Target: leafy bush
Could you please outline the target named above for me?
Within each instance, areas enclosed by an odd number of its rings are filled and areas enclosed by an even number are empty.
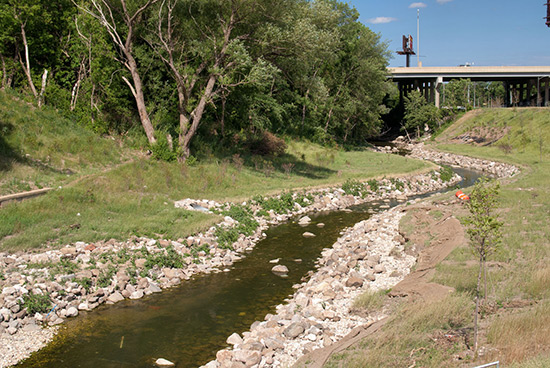
[[[83,278],[77,279],[75,279],[75,282],[79,284],[81,286],[88,292],[92,286],[92,281],[90,278],[84,277]]]
[[[29,293],[22,296],[23,301],[18,303],[26,308],[28,314],[33,315],[36,313],[46,313],[50,311],[51,307],[51,300],[49,294],[39,294]]]
[[[390,181],[396,190],[402,191],[403,190],[405,185],[401,180],[392,178],[391,177]]]
[[[177,154],[174,150],[169,147],[168,141],[164,134],[160,134],[158,139],[156,143],[152,144],[150,147],[153,157],[158,160],[169,162],[174,162],[177,158]]]
[[[240,233],[238,229],[234,227],[232,228],[223,228],[218,226],[215,231],[215,235],[218,240],[218,244],[219,248],[226,249],[233,249],[231,245],[238,240]]]
[[[367,183],[371,191],[375,192],[378,191],[379,187],[379,184],[377,180],[375,179],[370,179],[372,180],[368,180]]]
[[[346,194],[356,196],[362,196],[365,191],[365,185],[362,183],[356,180],[352,179],[347,179],[342,186],[342,189]]]
[[[111,266],[106,270],[105,270],[98,276],[97,281],[97,286],[102,288],[110,286],[112,282],[112,278],[115,273],[115,267]]]
[[[147,257],[145,265],[145,269],[151,269],[156,265],[161,268],[183,268],[184,265],[182,256],[172,247],[174,246],[168,246],[165,250],[158,253],[151,254]]]
[[[254,218],[251,210],[247,207],[236,205],[232,205],[229,210],[221,211],[222,215],[230,217],[239,222],[237,226],[230,228],[217,227],[215,233],[218,239],[218,243],[221,248],[230,248],[234,242],[238,240],[240,234],[244,234],[246,236],[252,235],[259,225],[258,223]]]
[[[447,166],[442,166],[439,172],[440,174],[440,178],[443,182],[447,182],[451,180],[453,176],[453,171],[451,167]]]

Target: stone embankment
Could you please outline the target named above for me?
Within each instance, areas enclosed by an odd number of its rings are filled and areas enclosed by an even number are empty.
[[[177,240],[136,238],[123,242],[113,240],[90,243],[78,242],[59,249],[51,249],[38,253],[0,253],[0,367],[5,367],[27,357],[31,352],[40,349],[53,333],[51,327],[60,324],[67,318],[74,317],[83,311],[89,311],[104,303],[111,304],[127,299],[137,299],[173,286],[198,274],[229,271],[229,267],[266,235],[262,232],[271,225],[286,221],[292,217],[311,212],[342,209],[365,202],[393,198],[403,201],[410,196],[436,190],[451,184],[440,179],[438,171],[399,179],[384,179],[377,182],[377,189],[364,185],[363,195],[354,196],[346,193],[341,187],[309,192],[302,205],[295,203],[293,209],[287,213],[263,212],[260,205],[253,203],[242,203],[249,207],[259,225],[255,232],[247,238],[242,234],[230,249],[218,245],[215,226],[203,233]],[[175,204],[180,207],[203,211],[217,211],[230,208],[231,204],[221,204],[210,201],[196,201],[188,199]],[[222,228],[228,228],[237,225],[237,221],[227,216],[218,226]],[[458,181],[460,177],[456,176],[451,181]],[[37,326],[51,326],[43,329]]]
[[[520,172],[519,168],[509,164],[454,154],[427,149],[423,143],[405,143],[405,139],[398,139],[394,142],[397,146],[410,152],[407,156],[414,158],[426,160],[441,164],[449,165],[483,172],[498,178],[510,177],[515,175]]]
[[[403,215],[402,208],[393,208],[356,224],[353,228],[346,229],[333,247],[324,250],[318,262],[318,268],[307,281],[295,286],[297,292],[284,304],[278,305],[275,314],[267,314],[264,321],[252,323],[250,331],[244,332],[241,336],[236,333],[230,336],[227,341],[234,348],[218,351],[215,360],[206,364],[204,368],[273,367],[285,367],[290,366],[305,353],[331,344],[341,339],[357,326],[370,323],[384,316],[380,313],[366,317],[350,313],[354,299],[366,291],[386,290],[401,281],[415,263],[415,257],[405,254],[405,240],[398,232],[399,222]]]

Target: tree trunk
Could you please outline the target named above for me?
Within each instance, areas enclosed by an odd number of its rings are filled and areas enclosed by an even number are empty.
[[[149,117],[146,107],[145,101],[143,93],[143,88],[141,79],[138,71],[137,64],[134,58],[129,52],[125,52],[125,55],[128,61],[127,66],[131,74],[132,78],[133,84],[131,84],[126,80],[131,89],[136,101],[141,123],[145,131],[147,137],[150,144],[154,144],[156,140],[154,136],[154,129]]]
[[[3,54],[0,53],[0,57],[2,64],[2,84],[1,88],[3,91],[6,87],[7,83],[7,71],[5,61]]]
[[[181,146],[182,156],[183,154],[182,160],[185,161],[189,157],[190,153],[190,143],[196,132],[207,104],[212,94],[213,89],[217,79],[215,75],[211,74],[208,80],[207,84],[200,100],[197,106],[191,114],[191,125],[187,124],[188,130],[182,130],[183,138]],[[181,117],[180,122],[181,124]]]
[[[226,97],[225,93],[223,93],[221,99],[221,109],[222,107],[221,115],[221,119],[220,123],[221,127],[221,135],[223,139],[225,132],[225,111],[226,101]]]
[[[31,91],[36,99],[37,97],[38,99],[38,93],[34,84],[32,80],[32,78],[30,66],[29,51],[28,44],[26,36],[25,27],[25,23],[21,24],[21,31],[22,39],[24,44],[25,52],[25,64],[23,64],[23,61],[19,58],[27,78]]]
[[[40,93],[38,97],[38,107],[41,107],[43,104],[44,95],[47,81],[48,71],[49,70],[45,69],[43,74],[42,79],[41,89]]]
[[[479,307],[480,291],[482,272],[483,264],[483,260],[481,257],[479,261],[480,262],[477,280],[476,291],[475,307],[474,316],[474,346],[473,344],[474,351],[474,355],[477,356],[478,342],[478,323]]]
[[[325,134],[327,133],[329,124],[332,116],[333,110],[332,106],[329,111],[328,117],[326,121],[324,130]]]
[[[484,258],[483,263],[483,273],[484,291],[484,301],[486,304],[487,300],[487,268],[486,261]]]

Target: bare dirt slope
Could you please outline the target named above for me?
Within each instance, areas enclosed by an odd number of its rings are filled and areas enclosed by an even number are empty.
[[[439,204],[427,203],[407,207],[408,216],[405,228],[401,229],[404,236],[408,239],[411,251],[417,253],[418,260],[415,269],[393,288],[389,295],[394,298],[404,298],[404,302],[415,300],[419,298],[426,301],[431,301],[443,298],[454,289],[430,281],[435,270],[436,265],[445,259],[451,251],[465,242],[465,233],[460,223],[454,215],[465,210],[457,199]],[[371,324],[357,327],[343,339],[336,343],[305,355],[293,366],[296,368],[322,368],[331,356],[342,352],[381,330],[388,319],[385,318]]]

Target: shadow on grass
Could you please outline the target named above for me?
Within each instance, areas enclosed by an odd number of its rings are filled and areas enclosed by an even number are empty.
[[[50,173],[71,175],[75,173],[69,169],[58,169],[39,160],[28,157],[22,156],[17,148],[13,147],[7,142],[6,138],[14,129],[13,124],[0,122],[0,171],[6,172],[12,169],[14,163],[18,163],[32,167],[38,170]]]
[[[276,172],[288,175],[291,173],[295,175],[305,177],[311,179],[325,179],[336,173],[336,171],[323,166],[311,164],[291,154],[286,153],[280,156],[271,156],[249,155],[243,158],[243,164],[248,167],[258,172],[263,172],[267,177]],[[233,156],[233,164],[240,159]],[[333,158],[332,160],[327,160],[327,166],[333,162]]]
[[[21,162],[24,160],[15,149],[8,144],[5,137],[9,135],[13,130],[14,128],[12,124],[0,122],[0,171],[8,171],[13,167],[13,162]]]

